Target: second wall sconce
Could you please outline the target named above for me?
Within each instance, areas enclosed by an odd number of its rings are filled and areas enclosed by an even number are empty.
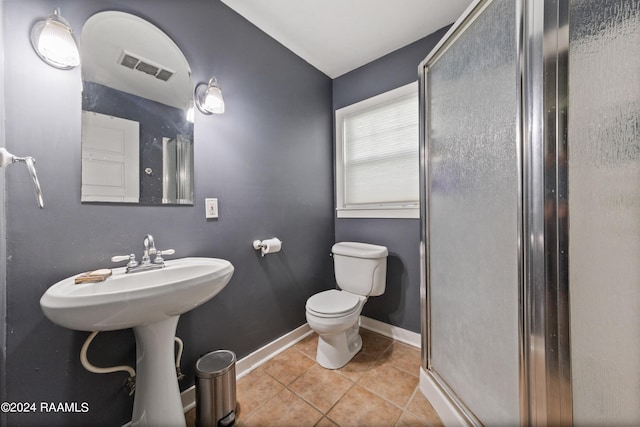
[[[201,83],[196,86],[195,93],[195,103],[198,109],[203,113],[208,115],[213,114],[223,114],[225,111],[225,105],[221,90],[217,83],[216,77],[212,77],[207,84]]]
[[[60,12],[57,7],[47,19],[36,22],[31,29],[31,42],[35,51],[42,60],[53,67],[61,69],[70,69],[80,65],[80,59],[78,47],[71,28],[67,20],[60,16]]]

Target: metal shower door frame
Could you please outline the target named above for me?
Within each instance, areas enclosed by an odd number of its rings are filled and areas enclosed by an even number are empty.
[[[569,0],[537,0],[525,2],[524,31],[522,128],[523,148],[523,197],[524,273],[523,290],[524,358],[528,387],[527,425],[555,425],[564,426],[573,425],[570,353],[568,252],[568,151],[567,147],[568,119]]]
[[[519,175],[518,222],[519,361],[520,425],[573,425],[569,329],[568,246],[567,122],[569,29],[568,24],[569,0],[515,0],[516,4],[517,60],[519,67],[517,79],[520,124],[517,134],[517,154]],[[420,246],[421,282],[422,364],[426,374],[440,389],[443,394],[471,425],[483,425],[480,421],[433,369],[431,360],[429,234],[429,153],[427,100],[428,96],[427,78],[429,69],[466,30],[493,0],[476,0],[472,4],[419,66],[420,96],[420,184],[421,240]]]

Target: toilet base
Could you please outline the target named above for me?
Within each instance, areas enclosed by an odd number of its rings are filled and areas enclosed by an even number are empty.
[[[316,360],[322,367],[329,369],[338,369],[345,365],[359,352],[362,347],[362,339],[359,333],[359,320],[351,328],[336,334],[325,334],[319,335],[317,349]]]

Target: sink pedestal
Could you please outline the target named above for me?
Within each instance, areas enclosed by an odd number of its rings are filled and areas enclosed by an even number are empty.
[[[136,368],[136,386],[131,426],[168,427],[182,427],[186,426],[185,418],[177,379],[174,355],[175,349],[174,339],[179,316],[175,316],[155,323],[137,326],[133,328],[136,340],[137,363]]]

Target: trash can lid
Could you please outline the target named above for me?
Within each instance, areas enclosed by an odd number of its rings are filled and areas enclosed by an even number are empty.
[[[235,365],[236,357],[234,352],[227,350],[218,350],[206,354],[199,358],[196,363],[195,370],[196,376],[200,378],[208,378],[220,376],[227,372]]]

